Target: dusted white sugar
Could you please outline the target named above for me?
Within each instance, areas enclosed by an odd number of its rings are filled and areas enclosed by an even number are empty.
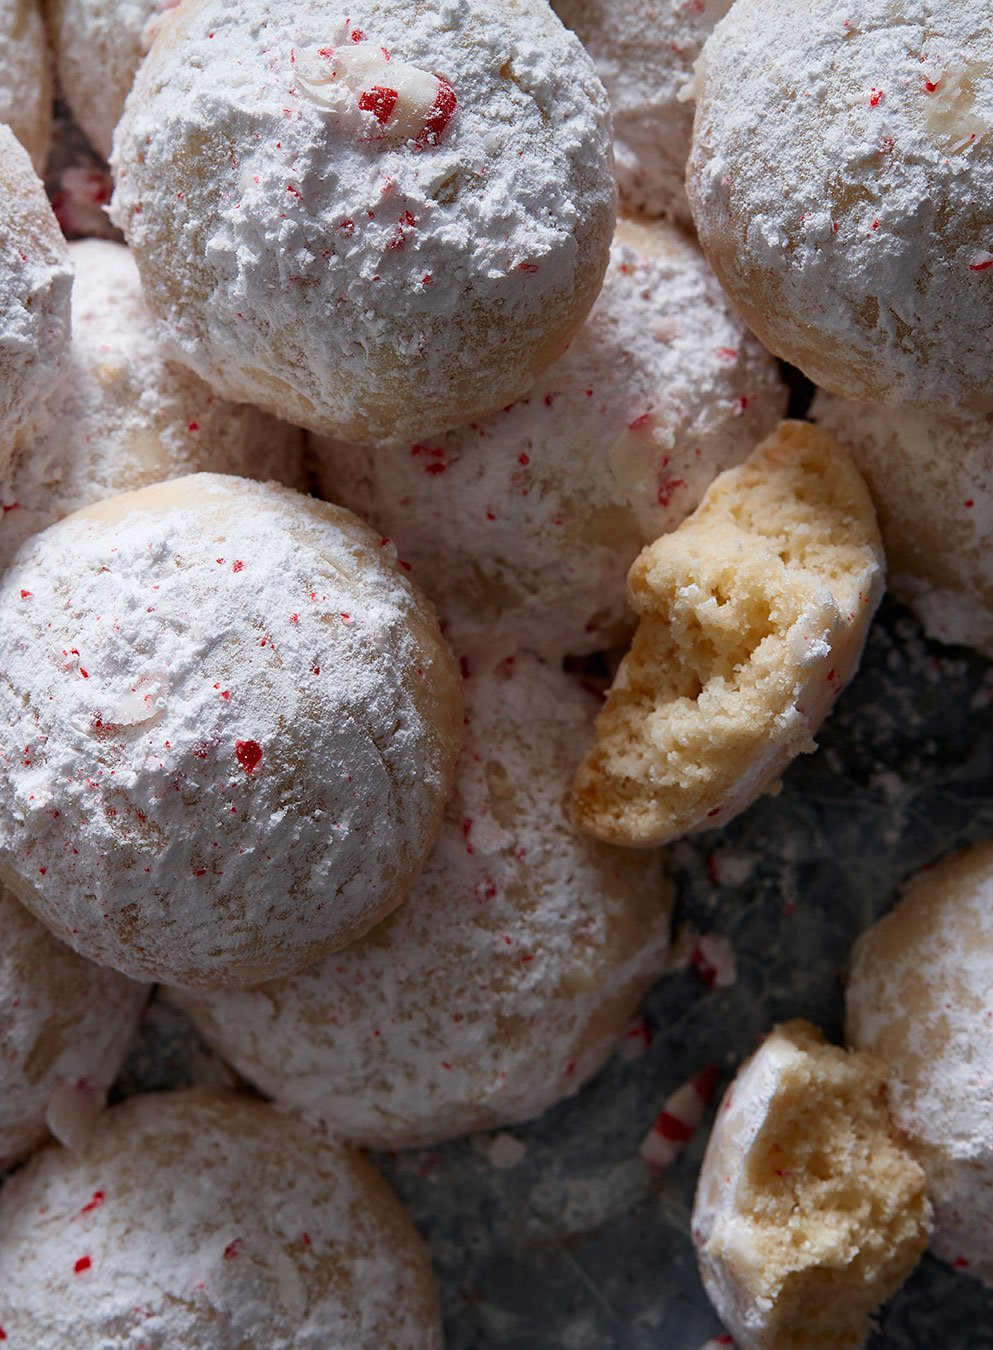
[[[142,296],[137,271],[128,249],[114,243],[90,240],[68,246],[76,272],[73,294],[72,342],[64,377],[46,403],[44,423],[23,447],[0,483],[0,570],[7,566],[23,539],[91,502],[198,471],[230,473],[304,488],[303,433],[247,405],[234,405],[217,396],[187,368],[165,360]]]
[[[959,0],[954,4],[860,0],[842,6],[805,0],[738,0],[707,41],[700,59],[694,141],[686,181],[701,242],[739,311],[769,349],[786,358],[829,391],[864,401],[958,415],[993,411],[993,362],[989,361],[993,311],[993,42],[987,0]]]
[[[663,972],[668,947],[670,894],[660,855],[625,852],[588,841],[567,823],[563,802],[580,749],[592,726],[596,702],[565,674],[524,656],[466,680],[467,738],[440,840],[404,906],[365,939],[290,978],[251,990],[181,999],[213,1046],[264,1091],[357,1142],[391,1148],[433,1142],[533,1117],[576,1090],[605,1062],[650,983]]]
[[[684,184],[686,163],[690,149],[694,110],[692,98],[693,66],[707,37],[730,7],[732,0],[594,0],[553,0],[553,8],[589,51],[610,98],[613,116],[616,171],[622,206],[629,212],[650,217],[669,217],[689,225],[691,217]]]
[[[940,1258],[993,1285],[993,1046],[990,1035],[993,1009],[993,843],[974,847],[916,875],[900,904],[859,938],[854,949],[846,999],[846,1040],[886,1061],[892,1073],[891,1099],[894,1118],[924,1169],[936,1215],[932,1248]]]
[[[106,1091],[117,1074],[134,1032],[148,991],[111,971],[97,968],[62,945],[7,891],[0,886],[0,1174],[18,1162],[46,1138],[46,1121],[53,1099],[82,1087],[94,1096]]]
[[[25,150],[6,126],[0,125],[0,193],[5,207],[0,225],[0,473],[6,467],[20,439],[29,433],[38,418],[43,400],[60,377],[69,342],[72,271],[63,237]]]
[[[135,1097],[105,1114],[84,1156],[76,1158],[60,1148],[47,1149],[7,1183],[0,1197],[0,1323],[10,1350],[51,1350],[84,1346],[110,1350],[233,1350],[233,1346],[275,1350],[440,1350],[442,1343],[437,1293],[424,1245],[399,1202],[366,1162],[330,1139],[246,1096],[197,1089]]]
[[[890,589],[914,610],[931,638],[970,646],[993,658],[993,416],[966,418],[871,407],[819,393],[811,414],[834,434],[855,460],[873,495],[887,556]]]
[[[316,445],[324,494],[342,502],[392,537],[445,618],[449,632],[468,643],[494,639],[554,656],[596,650],[621,636],[629,620],[625,575],[642,547],[679,524],[698,504],[715,475],[744,458],[785,412],[786,393],[774,363],[734,315],[701,253],[674,227],[621,221],[618,226],[605,284],[590,317],[567,351],[542,377],[528,396],[494,416],[424,442],[397,441],[375,448],[324,442]]]
[[[75,119],[97,151],[106,159],[111,153],[113,134],[139,67],[154,34],[158,16],[174,6],[177,0],[46,0],[60,85]]]
[[[348,513],[278,487],[203,473],[93,505],[27,541],[0,582],[0,644],[6,664],[0,691],[0,875],[48,926],[78,951],[135,977],[210,987],[244,984],[286,973],[355,938],[400,903],[437,833],[461,733],[459,681],[430,607],[407,580],[386,543]]]
[[[137,79],[116,136],[114,217],[135,250],[149,300],[179,357],[229,397],[255,402],[312,429],[360,440],[431,433],[496,409],[522,394],[564,347],[593,304],[606,261],[615,202],[606,96],[582,47],[541,0],[364,0],[358,9],[335,11],[319,0],[194,0],[166,19]]]
[[[29,154],[36,172],[43,173],[51,136],[53,100],[53,84],[41,5],[38,0],[0,0],[0,123],[8,125]]]

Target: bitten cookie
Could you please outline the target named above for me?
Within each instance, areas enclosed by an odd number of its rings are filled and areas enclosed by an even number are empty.
[[[721,1103],[701,1171],[693,1213],[693,1236],[705,1288],[740,1350],[854,1350],[868,1339],[872,1313],[909,1275],[927,1244],[931,1218],[923,1174],[894,1125],[887,1099],[887,1068],[876,1058],[827,1045],[818,1029],[800,1020],[776,1027],[741,1069]]]
[[[601,284],[609,247],[615,199],[606,97],[586,53],[542,0],[366,0],[356,9],[335,11],[319,0],[192,0],[165,21],[139,74],[115,140],[116,193],[112,213],[135,251],[149,305],[159,316],[178,356],[229,398],[253,402],[313,430],[360,441],[435,433],[511,403],[558,356],[587,315]]]
[[[953,415],[993,412],[993,369],[988,338],[993,325],[993,37],[986,0],[966,0],[936,7],[923,1],[858,0],[842,6],[805,0],[738,0],[705,44],[698,69],[696,121],[686,183],[701,243],[739,312],[770,350],[792,362],[826,390],[859,400]]]
[[[251,990],[181,999],[210,1043],[262,1090],[358,1143],[389,1148],[426,1144],[533,1117],[576,1090],[603,1065],[648,986],[662,973],[668,948],[670,895],[660,855],[632,854],[590,841],[570,827],[562,807],[579,748],[591,727],[596,704],[570,677],[524,656],[466,680],[467,737],[440,840],[403,908],[361,941],[292,977]]]
[[[81,1086],[102,1097],[116,1076],[136,1027],[148,990],[110,971],[97,968],[62,945],[7,891],[0,886],[0,1174],[23,1159],[47,1137],[49,1109],[57,1096]]]
[[[0,874],[50,929],[81,953],[134,977],[200,987],[239,986],[290,972],[355,939],[400,903],[437,836],[461,736],[461,700],[457,674],[430,607],[401,571],[387,544],[349,513],[273,485],[203,473],[112,499],[76,513],[25,543],[0,583],[0,648],[5,654],[5,678],[0,685]]]
[[[819,393],[811,413],[849,451],[866,480],[875,503],[886,552],[891,591],[913,609],[930,637],[949,643],[963,643],[993,658],[993,417],[955,418],[857,404]]]
[[[883,555],[871,501],[858,471],[827,433],[802,422],[786,422],[741,466],[716,478],[693,517],[643,551],[629,574],[630,598],[640,624],[597,722],[595,742],[578,773],[573,794],[573,817],[582,828],[609,842],[654,846],[694,830],[722,825],[764,793],[777,790],[781,774],[797,754],[814,750],[813,736],[840,691],[856,672],[870,622],[883,592]]]
[[[440,1350],[442,1339],[436,1289],[424,1245],[397,1199],[367,1163],[335,1142],[251,1098],[203,1088],[132,1098],[105,1115],[84,1156],[75,1158],[59,1147],[46,1149],[6,1185],[0,1197],[0,1324],[9,1350],[134,1350],[226,1350],[247,1346],[278,1350]]]
[[[43,173],[51,137],[53,114],[53,81],[40,0],[0,0],[0,123],[7,125],[27,151],[37,174]]]
[[[599,649],[626,637],[630,623],[624,579],[640,548],[674,527],[694,509],[717,472],[743,459],[785,412],[786,392],[774,363],[735,316],[699,250],[669,225],[620,221],[603,290],[568,352],[548,369],[528,396],[491,417],[427,441],[361,447],[326,441],[315,446],[324,495],[349,507],[391,536],[440,610],[456,643],[499,642],[536,651],[553,659]]]
[[[238,474],[304,489],[303,433],[247,405],[234,405],[216,396],[195,374],[164,357],[142,296],[137,271],[127,248],[109,242],[90,240],[69,245],[69,254],[76,271],[73,293],[72,343],[61,382],[46,401],[44,419],[0,481],[0,570],[7,566],[23,540],[86,504],[198,471]]]
[[[709,33],[730,8],[732,0],[607,0],[553,0],[553,7],[565,24],[577,34],[592,57],[610,98],[613,116],[616,171],[622,207],[630,213],[672,218],[688,225],[692,221],[684,183],[695,108],[692,100],[693,66]]]
[[[72,272],[65,242],[27,153],[7,127],[0,124],[0,194],[5,205],[0,226],[0,473],[5,469],[21,439],[29,433],[39,417],[44,399],[61,376],[69,345]]]
[[[925,1171],[935,1211],[934,1252],[953,1265],[993,1285],[993,1105],[989,1089],[993,1078],[993,1052],[989,1030],[993,1015],[993,995],[989,975],[993,949],[993,843],[973,848],[917,875],[898,906],[857,940],[847,990],[846,1040],[884,1059],[892,1073],[891,1097],[895,1119]]]

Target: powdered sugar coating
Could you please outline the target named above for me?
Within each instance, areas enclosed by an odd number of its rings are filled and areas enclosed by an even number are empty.
[[[890,589],[913,609],[931,637],[950,643],[964,643],[993,658],[993,417],[957,418],[866,406],[820,393],[811,412],[851,453],[872,492],[887,554]]]
[[[203,1088],[134,1098],[108,1112],[83,1158],[49,1148],[7,1184],[0,1198],[0,1318],[10,1350],[47,1350],[54,1346],[98,1347],[102,1350],[228,1350],[249,1346],[277,1350],[344,1350],[366,1345],[391,1350],[441,1350],[438,1299],[424,1246],[398,1201],[370,1166],[349,1150],[250,1098]]]
[[[390,1148],[433,1142],[535,1116],[582,1085],[605,1061],[650,983],[662,972],[668,947],[670,897],[660,855],[633,854],[589,842],[568,825],[563,808],[567,785],[596,710],[594,701],[566,675],[524,656],[466,681],[467,738],[440,840],[403,908],[359,943],[288,979],[250,991],[182,999],[211,1043],[260,1088],[356,1142]]]
[[[136,74],[156,29],[155,20],[179,0],[46,0],[53,46],[61,88],[74,116],[96,150],[106,159],[110,156],[114,129],[119,121]]]
[[[0,569],[7,566],[23,539],[91,502],[198,471],[239,474],[304,489],[303,433],[246,405],[233,405],[217,396],[187,368],[165,360],[142,296],[137,270],[127,249],[114,243],[92,240],[68,246],[76,272],[73,296],[72,344],[64,377],[46,403],[45,423],[34,433],[0,483]]]
[[[904,1132],[926,1174],[936,1217],[932,1248],[939,1257],[993,1285],[993,1043],[990,1036],[993,1008],[990,972],[993,956],[993,844],[982,844],[917,875],[899,905],[860,937],[854,948],[846,1002],[846,1040],[855,1047],[869,1050],[888,1063],[892,1073],[891,1101],[895,1122]]]
[[[57,941],[9,892],[0,887],[0,1174],[26,1156],[47,1137],[46,1114],[54,1094],[62,1087],[73,1087],[82,1082],[105,1093],[121,1066],[148,991],[116,974],[87,963]]]
[[[196,986],[235,986],[285,974],[358,937],[401,902],[439,827],[462,728],[458,679],[431,609],[399,569],[388,545],[348,513],[272,485],[202,473],[86,508],[25,543],[0,583],[0,644],[6,656],[0,698],[4,753],[0,762],[0,875],[51,929],[81,953],[135,977]]]
[[[116,136],[114,215],[135,251],[149,299],[179,357],[229,397],[254,402],[315,430],[363,441],[436,432],[509,403],[557,356],[588,313],[602,278],[613,220],[614,194],[606,97],[587,56],[542,0],[435,0],[411,6],[395,0],[365,0],[359,9],[334,12],[318,0],[194,0],[166,20],[141,71]]]
[[[993,37],[984,0],[941,6],[862,0],[844,7],[801,0],[738,0],[710,37],[701,56],[696,121],[687,184],[701,242],[737,307],[765,344],[833,393],[866,401],[957,414],[993,411],[993,367],[989,359],[989,333],[993,324]]]
[[[694,64],[707,37],[732,4],[730,0],[553,0],[553,8],[589,51],[610,98],[613,116],[616,172],[622,207],[631,213],[672,218],[689,225],[692,221],[684,181],[691,141],[694,107],[691,97]]]
[[[9,126],[30,156],[36,173],[43,173],[52,130],[53,84],[41,6],[38,0],[0,0],[0,122]]]
[[[26,152],[8,128],[0,124],[0,191],[5,205],[0,230],[0,473],[9,461],[20,438],[27,434],[38,416],[41,403],[59,376],[69,343],[72,272],[64,240]]]
[[[457,642],[495,637],[551,656],[592,651],[622,636],[629,621],[625,578],[641,547],[678,525],[697,505],[716,473],[742,460],[785,411],[786,392],[773,362],[731,311],[700,251],[671,225],[619,222],[603,290],[588,320],[565,354],[543,375],[529,395],[501,413],[429,441],[365,448],[330,442],[316,444],[325,496],[341,501],[393,538],[440,610]]]

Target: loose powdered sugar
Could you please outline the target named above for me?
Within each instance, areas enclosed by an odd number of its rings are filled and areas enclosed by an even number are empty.
[[[625,0],[621,5],[607,0],[553,0],[553,7],[565,24],[576,32],[592,56],[612,103],[617,180],[623,207],[632,213],[670,217],[689,224],[691,219],[684,183],[686,162],[690,148],[694,107],[689,95],[694,64],[709,33],[730,8],[731,0]]]
[[[51,135],[53,90],[42,8],[33,0],[0,0],[0,123],[7,124],[28,152],[37,173],[43,172]]]
[[[864,0],[842,7],[805,0],[738,0],[710,37],[701,56],[697,114],[687,184],[701,241],[739,310],[766,344],[834,393],[870,402],[957,413],[993,411],[993,367],[988,356],[993,307],[993,37],[985,0],[940,6]]]
[[[673,227],[619,223],[604,288],[588,320],[563,357],[549,368],[528,396],[492,417],[424,442],[397,441],[375,448],[316,442],[324,495],[342,502],[397,540],[401,553],[442,612],[451,633],[468,642],[496,638],[555,657],[594,650],[621,636],[628,620],[625,576],[641,547],[677,525],[696,507],[716,473],[742,460],[785,411],[786,393],[773,362],[732,312],[701,253]]]
[[[59,376],[69,342],[72,272],[63,238],[27,155],[8,128],[0,125],[0,188],[5,206],[0,232],[0,472],[6,466],[20,438],[26,435],[39,415],[41,402]]]
[[[361,942],[292,977],[254,990],[182,999],[211,1043],[260,1088],[359,1142],[390,1148],[430,1143],[534,1116],[581,1086],[605,1062],[643,993],[664,968],[668,946],[669,894],[659,853],[618,851],[586,839],[568,825],[563,808],[567,785],[595,714],[595,702],[566,675],[525,656],[467,680],[467,738],[440,841],[402,909]]]
[[[314,429],[365,440],[438,431],[519,397],[563,347],[592,305],[606,260],[614,194],[605,96],[586,54],[541,0],[430,0],[412,7],[393,0],[365,0],[359,11],[332,13],[319,0],[197,0],[166,21],[138,77],[116,139],[114,216],[134,246],[151,307],[162,319],[177,354],[229,397],[257,402]]]
[[[232,405],[218,396],[186,367],[165,360],[142,296],[137,271],[128,250],[117,244],[92,240],[70,245],[69,253],[76,270],[73,298],[72,344],[64,377],[46,403],[45,419],[0,482],[0,570],[7,566],[23,540],[78,508],[100,499],[198,471],[232,473],[304,488],[303,433],[246,405]]]
[[[271,485],[199,474],[85,509],[25,543],[0,584],[0,642],[6,658],[0,685],[0,873],[55,933],[84,954],[133,976],[215,987],[245,983],[287,972],[358,936],[401,901],[438,828],[461,730],[459,683],[430,609],[398,569],[391,548],[349,514]]]
[[[106,1091],[117,1073],[132,1037],[148,991],[111,971],[103,970],[78,957],[60,943],[4,889],[0,887],[0,1174],[6,1171],[40,1144],[46,1135],[46,1115],[55,1094],[84,1084],[95,1092]]]
[[[246,1096],[196,1089],[134,1098],[106,1114],[83,1158],[47,1149],[8,1183],[0,1197],[0,1321],[9,1350],[78,1345],[83,1327],[86,1343],[111,1350],[145,1347],[215,1350],[252,1346],[273,1350],[326,1350],[332,1346],[373,1346],[387,1350],[440,1350],[442,1342],[436,1290],[424,1246],[399,1203],[370,1165],[338,1144]]]

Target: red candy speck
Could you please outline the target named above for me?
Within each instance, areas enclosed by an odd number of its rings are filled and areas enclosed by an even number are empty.
[[[868,101],[870,107],[878,107],[885,97],[883,90],[875,88],[870,89]]]
[[[74,1267],[74,1273],[80,1274],[90,1269],[92,1265],[91,1256],[85,1255],[76,1260]]]
[[[415,140],[415,149],[421,150],[428,146],[437,145],[455,112],[457,107],[457,100],[454,90],[446,79],[439,77],[439,85],[434,104],[431,109]]]
[[[236,1238],[225,1247],[223,1254],[224,1260],[229,1260],[237,1258],[241,1254],[242,1238]]]
[[[232,565],[232,571],[235,573],[241,572],[244,568],[244,562],[241,560],[235,560]]]
[[[96,1191],[89,1202],[81,1208],[80,1213],[85,1214],[91,1213],[102,1205],[105,1199],[105,1193],[102,1191]]]
[[[238,762],[247,774],[251,774],[256,769],[263,759],[263,751],[261,746],[255,740],[236,741],[235,755]]]
[[[353,43],[359,43],[365,40],[363,30],[357,28],[351,31],[350,37]]]
[[[199,431],[199,423],[195,421],[188,422],[188,432],[193,433]]]
[[[387,87],[379,86],[374,87],[361,93],[358,100],[358,106],[363,111],[372,112],[376,119],[381,125],[385,125],[392,115],[399,97],[398,91]]]
[[[23,599],[31,598],[33,593],[28,590],[21,589],[20,593],[20,597],[23,601]]]

